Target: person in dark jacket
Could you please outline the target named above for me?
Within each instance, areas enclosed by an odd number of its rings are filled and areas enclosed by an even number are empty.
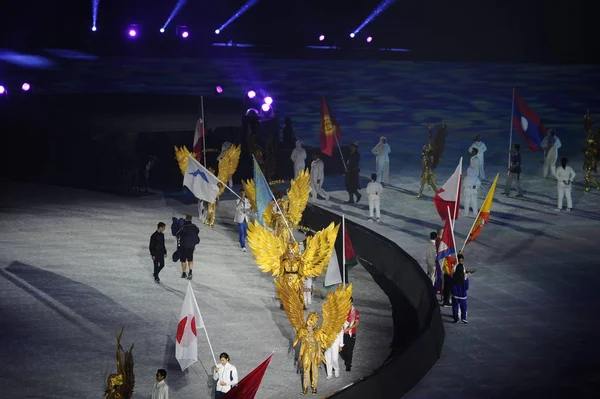
[[[153,275],[155,282],[159,283],[160,281],[159,274],[164,266],[165,262],[165,257],[167,253],[163,231],[165,230],[166,226],[162,221],[157,224],[157,230],[152,234],[150,238],[149,249],[152,259],[154,263],[154,271]]]
[[[462,254],[458,254],[457,259],[458,259],[458,263],[452,277],[452,307],[454,323],[458,323],[459,319],[458,311],[460,306],[461,317],[460,318],[463,323],[468,323],[467,318],[467,292],[469,288],[469,279],[464,266],[464,257]]]
[[[349,194],[349,200],[346,202],[350,204],[355,203],[354,198],[355,193],[356,195],[356,202],[357,204],[362,196],[359,192],[360,188],[360,178],[359,174],[360,170],[360,155],[357,150],[358,150],[358,142],[355,141],[354,143],[350,145],[350,153],[348,158],[346,161],[346,166],[345,183],[346,189]]]
[[[192,272],[194,264],[193,261],[193,254],[196,246],[200,241],[198,227],[192,223],[192,215],[187,215],[184,223],[177,233],[176,237],[180,246],[179,250],[180,252],[180,259],[182,267],[182,273],[181,278],[185,278],[192,279]]]

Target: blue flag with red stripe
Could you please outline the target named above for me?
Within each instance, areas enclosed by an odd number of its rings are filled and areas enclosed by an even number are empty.
[[[539,150],[541,145],[542,140],[546,133],[546,129],[542,124],[540,119],[535,112],[530,109],[525,102],[521,99],[515,90],[514,95],[515,107],[513,117],[513,126],[516,128],[526,141],[530,150],[535,151]]]

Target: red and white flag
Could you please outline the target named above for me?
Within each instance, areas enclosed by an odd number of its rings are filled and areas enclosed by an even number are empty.
[[[187,292],[183,304],[177,329],[176,344],[176,357],[183,372],[185,370],[198,360],[197,331],[205,326],[190,282],[188,282]]]
[[[193,148],[192,152],[196,154],[196,159],[200,162],[202,161],[203,149],[203,139],[205,132],[204,123],[202,119],[203,118],[199,118],[196,125],[194,136],[193,144]]]
[[[239,383],[223,396],[223,399],[254,399],[262,381],[264,375],[273,356],[273,352],[268,358],[246,376]]]
[[[450,212],[452,216],[452,220],[456,220],[459,214],[461,186],[462,182],[462,157],[455,171],[447,181],[436,194],[433,199],[434,205],[443,222],[448,219],[448,208],[450,208]]]

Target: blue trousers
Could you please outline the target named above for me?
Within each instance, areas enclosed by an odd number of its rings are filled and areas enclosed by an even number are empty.
[[[246,234],[248,227],[247,221],[242,222],[244,223],[238,223],[239,237],[239,241],[241,248],[245,248],[246,246]]]
[[[452,309],[454,321],[458,321],[459,319],[458,313],[459,307],[460,306],[461,315],[461,319],[463,320],[467,320],[467,298],[463,299],[459,299],[453,296],[452,299]]]

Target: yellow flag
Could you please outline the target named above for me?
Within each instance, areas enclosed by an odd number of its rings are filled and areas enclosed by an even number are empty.
[[[497,174],[489,191],[484,201],[477,217],[473,225],[466,241],[465,245],[475,240],[483,228],[488,222],[492,207],[493,199],[499,174]]]

